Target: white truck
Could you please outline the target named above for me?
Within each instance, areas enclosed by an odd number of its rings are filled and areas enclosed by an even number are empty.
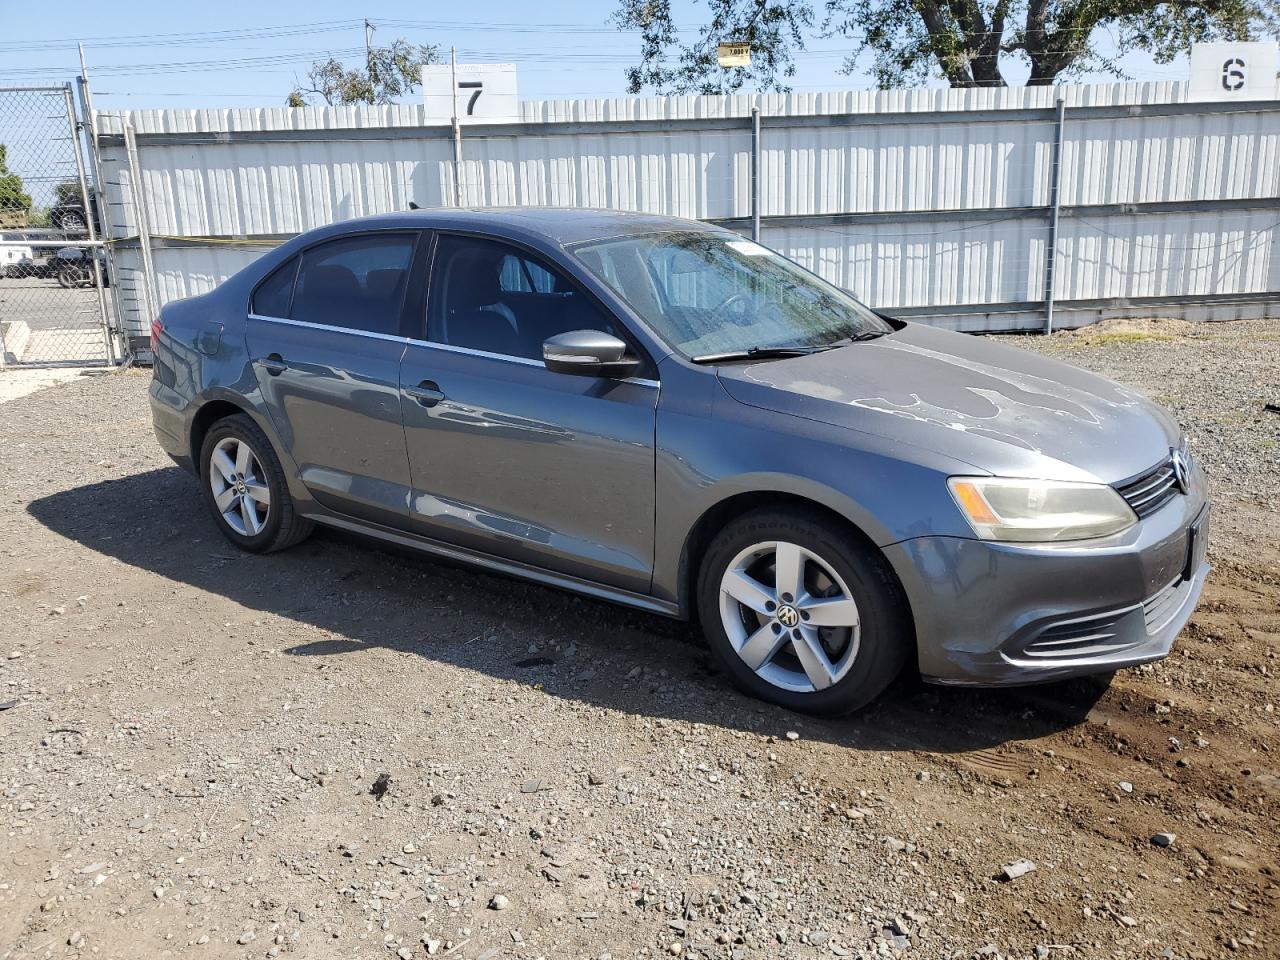
[[[22,233],[5,232],[0,234],[0,277],[8,278],[29,275],[35,268],[35,251]]]

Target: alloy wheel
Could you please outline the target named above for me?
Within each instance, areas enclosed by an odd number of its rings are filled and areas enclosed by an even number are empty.
[[[214,446],[210,458],[209,481],[217,508],[223,519],[231,529],[242,536],[251,537],[261,533],[268,521],[271,503],[270,491],[259,459],[247,443],[232,435],[221,440]]]
[[[857,658],[861,637],[859,609],[847,585],[827,560],[797,544],[783,541],[760,542],[740,552],[726,568],[720,583],[720,615],[731,646],[743,663],[762,679],[776,687],[804,694],[827,689],[845,677]]]

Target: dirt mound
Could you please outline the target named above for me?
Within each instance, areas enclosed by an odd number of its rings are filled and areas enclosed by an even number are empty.
[[[1077,329],[1061,331],[1060,337],[1084,339],[1097,342],[1146,341],[1170,340],[1192,338],[1204,335],[1204,325],[1174,318],[1118,318],[1105,320]]]

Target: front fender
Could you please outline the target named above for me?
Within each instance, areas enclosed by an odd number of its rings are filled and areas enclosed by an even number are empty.
[[[687,593],[693,573],[687,556],[690,535],[710,512],[741,494],[775,494],[792,501],[797,499],[821,506],[848,520],[873,543],[881,548],[909,538],[930,535],[972,538],[973,534],[951,498],[946,481],[949,476],[973,469],[944,455],[882,437],[858,433],[840,427],[747,406],[722,393],[679,403],[660,404],[657,428],[655,478],[657,492],[653,591],[656,596],[688,607]],[[677,391],[664,391],[668,396],[691,396]]]

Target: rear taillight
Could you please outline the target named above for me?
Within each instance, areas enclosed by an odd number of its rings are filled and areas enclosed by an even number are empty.
[[[165,330],[162,322],[158,317],[152,321],[150,328],[150,348],[153,355],[156,353],[161,333]]]

